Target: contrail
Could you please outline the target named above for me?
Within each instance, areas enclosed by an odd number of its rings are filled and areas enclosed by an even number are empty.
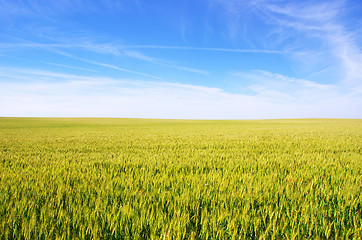
[[[241,49],[221,48],[209,48],[197,47],[177,46],[172,46],[152,45],[123,45],[124,48],[143,49],[160,49],[181,50],[186,50],[207,51],[227,52],[244,53],[256,53],[277,54],[284,54],[288,52],[282,51],[273,50],[255,49]]]
[[[114,46],[119,49],[159,49],[182,50],[206,51],[223,52],[246,53],[252,53],[275,54],[285,54],[289,52],[285,51],[272,50],[260,49],[242,49],[224,48],[202,47],[177,46],[152,45],[119,45],[121,46]],[[90,45],[78,44],[51,44],[29,43],[0,43],[0,48],[9,48],[13,47],[28,48],[48,48],[52,47],[57,48],[86,48]],[[94,46],[102,46],[102,44],[95,44]]]

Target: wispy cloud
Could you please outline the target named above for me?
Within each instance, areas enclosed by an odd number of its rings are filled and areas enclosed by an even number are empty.
[[[253,70],[255,71],[243,72],[237,72],[231,73],[236,82],[239,82],[240,88],[252,92],[253,95],[266,97],[270,101],[289,105],[302,104],[312,104],[323,101],[325,99],[330,99],[339,97],[343,95],[338,89],[338,86],[329,84],[324,84],[318,83],[304,79],[300,79],[287,76],[281,74],[268,72],[263,70]]]
[[[179,46],[155,45],[122,45],[100,44],[91,44],[89,43],[85,44],[81,43],[76,44],[50,43],[8,43],[0,42],[0,49],[19,48],[36,48],[40,49],[59,48],[65,49],[68,48],[80,48],[98,52],[103,53],[112,53],[115,55],[119,55],[121,51],[124,51],[130,53],[132,49],[159,49],[178,50],[201,51],[221,52],[240,53],[250,53],[273,54],[289,54],[292,52],[286,51],[273,50],[263,49],[248,49],[226,48],[217,48],[201,47]],[[148,58],[144,58],[144,56],[136,55],[132,56],[145,60],[151,60]]]
[[[157,45],[123,45],[124,48],[135,49],[163,49],[176,50],[180,50],[209,51],[220,52],[241,53],[253,53],[274,54],[285,54],[290,53],[285,51],[258,49],[243,49],[223,48],[219,48],[199,47],[179,46],[175,46]]]
[[[50,51],[56,49],[80,49],[92,52],[100,53],[105,54],[110,54],[118,56],[121,54],[120,51],[121,48],[114,45],[105,43],[106,44],[98,44],[86,42],[84,43],[81,41],[73,39],[62,39],[69,43],[36,43],[30,42],[22,43],[18,43],[0,42],[0,48],[4,51],[14,49],[35,49],[48,50]]]
[[[342,13],[341,10],[345,7],[346,1],[327,1],[329,2],[313,3],[303,3],[287,4],[283,7],[275,5],[269,4],[264,9],[269,12],[276,23],[285,27],[295,29],[304,33],[311,38],[317,38],[318,40],[327,44],[329,53],[340,62],[334,65],[340,65],[343,70],[343,81],[350,82],[361,82],[362,78],[362,54],[360,50],[356,45],[356,40],[353,32],[348,32],[344,27],[340,18]]]
[[[0,41],[0,50],[3,49],[3,51],[16,48],[40,49],[53,52],[60,53],[69,57],[77,58],[79,60],[86,61],[93,64],[97,62],[88,61],[83,58],[76,57],[72,55],[64,53],[64,50],[69,49],[82,49],[88,51],[104,54],[111,54],[117,56],[123,55],[132,58],[153,63],[167,67],[189,72],[205,75],[209,75],[209,72],[204,70],[183,66],[181,66],[176,63],[152,57],[146,55],[138,51],[133,50],[131,49],[138,48],[146,48],[146,46],[132,47],[130,48],[126,46],[120,46],[109,44],[102,44],[80,43],[76,44],[52,43],[48,44],[48,43],[2,43]],[[124,71],[127,69],[120,68],[113,65],[105,66],[108,64],[96,64],[108,67],[112,66],[112,68]],[[169,49],[180,49],[177,47],[173,47]],[[161,48],[166,48],[163,46],[158,46]],[[187,49],[184,50],[190,50],[193,48]],[[130,73],[132,71],[126,70]],[[149,48],[154,48],[154,46]],[[137,71],[133,71],[134,73]]]
[[[320,92],[319,98],[314,98],[312,102],[304,101],[290,101],[297,98],[293,92],[287,97],[280,97],[286,92],[280,91],[281,87],[259,89],[257,94],[250,95],[244,94],[234,94],[228,93],[221,89],[188,84],[172,83],[161,81],[145,81],[134,79],[120,79],[91,76],[74,75],[38,70],[0,68],[0,75],[8,80],[2,83],[3,93],[0,97],[0,116],[24,116],[101,117],[134,117],[157,118],[225,119],[291,118],[306,117],[336,117],[341,116],[355,118],[361,117],[362,107],[356,103],[361,100],[361,96],[336,95],[332,86],[316,86],[302,80],[260,71],[251,72],[249,77],[254,75],[254,79],[259,78],[261,82],[268,78],[280,83],[302,88],[295,92],[313,89],[313,94]],[[262,88],[263,84],[254,83],[254,87]],[[333,98],[325,98],[328,94],[332,94]]]
[[[49,62],[44,62],[44,64],[53,65],[53,66],[57,66],[65,68],[79,70],[91,72],[97,72],[96,70],[92,69],[85,68],[73,66],[62,64],[55,63]]]
[[[180,34],[182,39],[184,43],[187,43],[188,42],[186,38],[186,33],[187,25],[186,20],[184,15],[185,14],[181,15],[180,22]]]
[[[40,81],[44,81],[51,80],[51,82],[55,82],[63,80],[69,81],[73,79],[82,80],[88,80],[86,81],[97,79],[92,77],[81,75],[76,75],[59,72],[34,69],[24,68],[1,67],[0,68],[0,76],[3,76],[1,83],[3,85],[8,84],[6,80],[13,80],[19,83],[24,83],[20,80],[29,79],[29,83],[34,82],[34,80]],[[101,77],[96,77],[99,79],[106,79]]]
[[[209,72],[204,70],[193,68],[177,65],[178,64],[174,63],[160,59],[155,58],[148,56],[147,56],[140,52],[132,50],[124,50],[123,52],[126,56],[149,62],[160,65],[184,71],[191,72],[204,75],[208,75],[210,73]]]
[[[67,15],[81,13],[99,13],[103,11],[111,12],[123,10],[124,6],[120,1],[113,1],[95,0],[91,2],[82,0],[70,1],[65,1],[49,0],[45,2],[40,0],[24,0],[22,1],[0,1],[0,12],[2,16],[23,16],[41,17],[50,19],[51,17],[63,14]]]
[[[51,49],[53,50],[50,50],[58,54],[71,58],[87,63],[88,63],[99,66],[117,70],[120,71],[137,75],[149,78],[161,80],[163,78],[161,77],[149,74],[142,72],[132,70],[124,68],[111,64],[101,62],[93,61],[93,60],[80,57],[74,55],[63,51]]]
[[[308,72],[309,76],[325,74],[326,77],[334,76],[332,81],[343,81],[347,84],[361,84],[362,80],[362,52],[357,46],[358,39],[355,38],[355,33],[351,29],[347,30],[343,24],[342,18],[346,11],[348,2],[343,0],[327,1],[303,1],[299,2],[283,1],[270,1],[266,0],[246,2],[244,1],[226,1],[212,0],[212,2],[222,6],[227,11],[231,18],[236,15],[237,16],[244,11],[246,5],[256,15],[260,16],[266,26],[269,26],[268,31],[277,33],[274,42],[279,41],[287,51],[287,52],[298,61],[294,68],[304,68],[304,72]]]
[[[122,68],[111,64],[102,63],[94,61],[91,61],[83,59],[83,61],[100,66],[101,66],[117,70],[124,72],[135,74],[137,75],[146,77],[156,79],[161,80],[164,78],[157,76],[140,72],[127,69]]]

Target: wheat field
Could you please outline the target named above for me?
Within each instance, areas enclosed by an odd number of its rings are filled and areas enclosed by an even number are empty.
[[[233,121],[125,119],[0,118],[0,239],[362,239],[362,120],[314,119]]]

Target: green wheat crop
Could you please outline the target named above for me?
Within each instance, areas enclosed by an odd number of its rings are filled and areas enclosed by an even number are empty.
[[[0,239],[362,239],[362,120],[317,120],[209,121],[119,119],[62,119],[0,118]]]

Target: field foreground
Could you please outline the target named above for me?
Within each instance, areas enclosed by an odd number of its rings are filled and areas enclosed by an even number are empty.
[[[153,120],[139,119],[64,119],[0,118],[0,239],[216,239],[319,239],[362,239],[362,120],[334,120],[316,119],[294,120],[232,121]]]

